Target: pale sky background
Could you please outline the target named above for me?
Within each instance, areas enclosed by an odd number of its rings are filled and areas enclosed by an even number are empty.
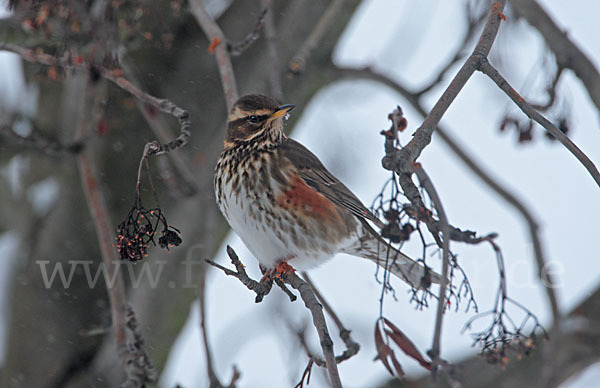
[[[519,114],[508,99],[483,75],[475,74],[442,120],[451,135],[495,177],[526,203],[540,223],[542,242],[554,269],[560,273],[560,305],[564,312],[586,297],[600,281],[600,264],[595,244],[600,225],[599,189],[582,166],[559,143],[546,141],[539,126],[536,130],[536,142],[517,146],[515,133],[499,133],[498,124],[506,110]],[[218,375],[227,381],[234,363],[243,374],[238,387],[294,387],[306,363],[306,356],[298,351],[285,321],[297,326],[311,319],[301,301],[291,303],[276,289],[259,305],[254,304],[254,296],[236,280],[213,270],[208,276],[208,327]],[[399,104],[409,120],[409,130],[402,135],[404,144],[422,120],[400,96],[383,86],[368,81],[346,81],[326,88],[306,106],[298,106],[293,113],[301,118],[292,136],[310,149],[369,206],[390,173],[379,167],[384,145],[379,131],[390,126],[386,116]],[[431,0],[371,0],[363,3],[337,47],[335,61],[348,66],[371,65],[415,89],[430,79],[458,46],[464,29],[462,2]],[[527,228],[520,216],[475,178],[436,137],[420,158],[440,194],[451,224],[483,233],[496,232],[505,257],[510,294],[547,323],[549,312],[544,293],[537,280]],[[367,387],[390,376],[380,363],[374,363],[373,326],[378,315],[380,286],[375,281],[372,263],[340,254],[310,274],[362,348],[358,355],[340,365],[342,380],[347,387]],[[491,57],[515,88],[533,98],[524,87],[529,76],[536,75],[544,42],[523,22],[509,31],[502,26]],[[172,350],[160,386],[170,388],[179,383],[186,388],[208,386],[196,307]],[[600,3],[594,0],[567,2],[560,0],[542,0],[542,4],[596,64],[600,63],[600,28],[597,21]],[[572,107],[570,138],[600,166],[600,141],[599,118],[580,82],[567,70],[558,89]],[[490,308],[497,281],[494,256],[488,246],[474,247],[455,243],[452,247],[470,278],[481,312]],[[384,313],[406,333],[423,353],[431,347],[435,310],[417,311],[408,302],[407,287],[396,281],[397,302],[387,297]],[[470,314],[447,313],[442,338],[442,356],[452,362],[475,353],[468,333],[459,334]],[[0,54],[0,69],[0,85],[1,101],[14,101],[26,93],[21,73],[15,73],[19,61],[13,56]],[[224,245],[232,244],[252,274],[258,276],[257,265],[238,237],[230,234],[216,259],[227,264]],[[600,366],[594,366],[561,388],[587,387],[600,380]],[[425,371],[398,350],[396,355],[411,377]],[[1,235],[0,252],[7,258],[17,236]],[[452,69],[441,87],[430,92],[428,102],[433,105],[459,66]],[[314,369],[310,387],[324,387],[320,369]],[[344,349],[334,326],[330,325],[338,353]],[[407,244],[405,253],[416,255],[419,244]],[[0,273],[0,281],[11,273],[5,262]],[[2,166],[2,175],[11,176],[10,167]],[[6,309],[6,301],[0,293],[0,309]],[[4,341],[4,331],[0,326],[0,344]],[[316,340],[312,348],[320,351]]]

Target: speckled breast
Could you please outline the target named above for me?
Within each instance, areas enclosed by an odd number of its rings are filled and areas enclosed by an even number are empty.
[[[272,267],[282,260],[289,260],[296,269],[304,269],[316,266],[350,243],[354,226],[344,224],[342,214],[327,198],[311,189],[297,173],[293,167],[274,150],[249,153],[231,151],[224,153],[217,165],[215,177],[215,192],[218,205],[230,225],[260,262],[267,267]]]

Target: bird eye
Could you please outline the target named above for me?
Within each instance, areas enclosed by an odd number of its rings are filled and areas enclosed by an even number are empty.
[[[253,123],[258,123],[260,121],[258,116],[254,115],[252,115],[248,117],[248,121],[249,121]]]

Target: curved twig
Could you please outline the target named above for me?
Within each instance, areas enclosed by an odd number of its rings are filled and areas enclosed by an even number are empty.
[[[567,136],[523,99],[501,74],[492,66],[486,58],[482,58],[480,63],[479,70],[495,82],[498,87],[508,95],[511,99],[530,119],[535,121],[541,125],[573,154],[588,171],[596,183],[600,188],[600,173],[594,164]]]
[[[450,237],[450,232],[449,222],[440,198],[430,178],[423,168],[419,163],[415,163],[414,170],[419,180],[421,186],[426,190],[434,205],[438,215],[441,225],[441,229],[443,236],[443,256],[442,279],[447,279],[449,271]],[[446,306],[446,290],[448,286],[447,282],[442,282],[439,292],[433,341],[429,354],[433,362],[432,373],[434,381],[437,381],[436,377],[437,369],[439,365],[440,347],[443,318]]]
[[[62,57],[58,58],[48,54],[21,47],[13,44],[0,42],[0,50],[9,51],[18,54],[26,61],[50,66],[58,66],[66,68],[71,68],[88,71],[97,74],[106,79],[112,82],[144,103],[153,106],[163,112],[171,115],[178,119],[180,126],[180,133],[176,139],[162,145],[157,142],[152,142],[152,149],[148,155],[157,155],[172,151],[185,145],[189,141],[191,123],[188,112],[167,99],[161,99],[144,92],[123,77],[121,69],[108,69],[104,67],[88,63],[80,56],[67,53]]]
[[[524,17],[530,25],[537,29],[544,38],[548,46],[553,52],[559,67],[572,69],[587,90],[591,100],[600,111],[600,74],[593,62],[581,51],[574,42],[569,39],[569,34],[559,28],[554,22],[550,16],[538,2],[534,0],[511,0],[511,4],[520,16]]]

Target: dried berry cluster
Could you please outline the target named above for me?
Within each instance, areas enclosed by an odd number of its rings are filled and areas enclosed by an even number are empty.
[[[148,256],[148,248],[150,244],[156,245],[154,238],[161,225],[162,225],[161,235],[158,239],[158,245],[162,248],[168,249],[171,247],[180,245],[182,241],[180,237],[180,233],[178,229],[168,225],[167,221],[160,208],[148,210],[137,206],[131,209],[124,221],[120,223],[117,229],[116,245],[121,259],[136,262]]]
[[[507,366],[510,360],[510,356],[513,355],[519,359],[530,354],[535,348],[541,332],[543,338],[547,338],[547,334],[540,325],[536,323],[536,326],[528,335],[521,331],[487,331],[474,336],[474,345],[481,346],[481,356],[485,358],[487,362],[498,365],[503,368]]]
[[[396,209],[389,209],[384,212],[384,216],[387,222],[381,231],[382,237],[388,239],[393,243],[398,243],[409,240],[410,234],[416,229],[412,224],[408,223],[401,224],[400,219],[400,212]]]

